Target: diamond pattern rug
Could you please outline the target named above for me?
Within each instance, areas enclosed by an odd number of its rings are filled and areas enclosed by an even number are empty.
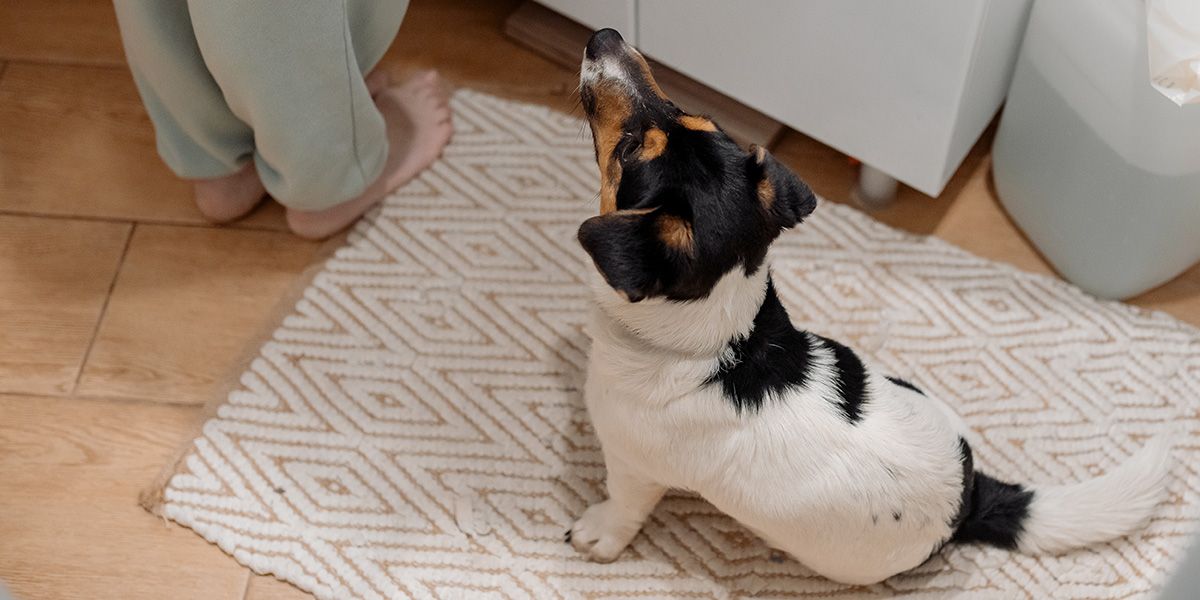
[[[1177,432],[1171,492],[1144,533],[1059,557],[1029,557],[981,547],[948,547],[919,568],[868,588],[830,583],[776,552],[695,496],[669,495],[625,554],[615,564],[586,563],[561,537],[585,506],[601,498],[604,467],[579,394],[588,344],[583,328],[589,298],[584,281],[590,267],[574,239],[577,225],[595,211],[596,172],[587,131],[579,119],[465,90],[453,98],[457,132],[443,159],[393,197],[320,269],[163,480],[143,498],[148,508],[193,530],[260,574],[272,574],[322,598],[698,598],[799,597],[1130,598],[1146,596],[1182,552],[1200,503],[1200,332],[1169,317],[1091,298],[1064,283],[978,258],[941,241],[895,231],[850,208],[825,202],[808,222],[781,238],[773,251],[777,287],[799,325],[853,344],[895,373],[950,401],[974,428],[976,462],[994,475],[1019,481],[1067,482],[1098,475],[1126,458],[1154,433]]]

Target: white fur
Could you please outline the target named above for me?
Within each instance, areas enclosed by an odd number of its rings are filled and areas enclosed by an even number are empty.
[[[634,87],[620,60],[616,57],[605,56],[595,60],[587,58],[585,49],[580,76],[582,86],[593,85],[601,79],[619,84],[628,91],[634,91]]]
[[[966,428],[947,405],[889,382],[867,364],[869,401],[859,422],[852,425],[839,413],[830,368],[834,359],[828,351],[815,349],[811,379],[802,387],[765,402],[761,411],[738,414],[716,386],[702,384],[722,362],[729,340],[749,334],[765,293],[768,269],[766,265],[750,276],[735,268],[717,284],[707,299],[682,304],[654,298],[631,304],[595,276],[596,305],[590,325],[593,340],[585,392],[587,406],[603,448],[608,472],[609,499],[588,509],[572,529],[572,543],[596,560],[615,560],[668,487],[693,490],[779,548],[826,577],[846,583],[869,584],[919,565],[953,533],[948,525],[960,506],[962,470],[958,438]],[[1097,480],[1065,488],[1038,489],[1045,499],[1035,503],[1023,549],[1057,550],[1126,533],[1155,503],[1150,490],[1160,487],[1161,476],[1138,475],[1158,468],[1160,453]],[[1083,533],[1084,524],[1065,515],[1081,501],[1112,524]]]
[[[1153,439],[1133,457],[1115,469],[1097,478],[1069,485],[1055,486],[1032,486],[1036,497],[1030,508],[1030,516],[1018,546],[1026,553],[1058,553],[1119,537],[1142,527],[1162,497],[1169,469],[1170,440],[1166,436]]]

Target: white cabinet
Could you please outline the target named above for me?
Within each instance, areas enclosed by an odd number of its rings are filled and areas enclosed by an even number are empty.
[[[636,44],[636,0],[538,0],[539,3],[593,29],[612,28],[618,30],[631,44]]]
[[[636,42],[645,54],[683,73],[928,194],[937,196],[998,108],[1006,92],[1031,0],[754,0],[630,0],[626,1],[538,0],[589,26],[611,25]],[[613,26],[622,13],[635,27]]]

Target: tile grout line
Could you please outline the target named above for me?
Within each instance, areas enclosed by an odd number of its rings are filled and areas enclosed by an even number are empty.
[[[252,571],[247,567],[242,566],[246,574],[245,583],[241,594],[238,600],[245,600],[247,599],[251,583],[254,575]]]
[[[95,324],[87,347],[81,359],[70,391],[69,396],[75,396],[85,368],[95,345],[98,335],[120,275],[123,269],[138,223],[132,222],[114,272]]]
[[[134,406],[138,405],[185,409],[200,409],[204,407],[204,402],[174,402],[145,397],[110,394],[93,395],[83,394],[62,394],[13,390],[8,391],[0,391],[0,399],[11,398],[28,398],[32,399],[124,404]]]
[[[247,231],[289,233],[285,228],[276,228],[260,225],[239,223],[230,225],[219,225],[208,223],[201,223],[151,219],[147,220],[133,220],[116,217],[112,217],[89,215],[70,215],[50,213],[43,213],[6,209],[0,209],[0,216],[38,218],[57,220],[72,220],[90,222],[128,224],[136,224],[154,226],[184,227],[189,228],[235,231]]]

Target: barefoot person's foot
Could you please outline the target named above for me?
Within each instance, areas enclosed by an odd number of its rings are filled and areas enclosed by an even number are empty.
[[[391,87],[392,83],[390,74],[385,70],[378,68],[366,76],[365,83],[372,98],[376,97],[382,92]]]
[[[206,220],[216,223],[226,223],[236,220],[249,213],[262,200],[266,193],[264,186],[258,176],[252,160],[235,173],[219,178],[196,180],[194,184],[194,196],[197,207]]]
[[[311,239],[325,238],[350,225],[392,191],[406,183],[430,165],[441,153],[453,133],[448,96],[437,73],[429,71],[418,74],[400,85],[383,90],[376,96],[375,101],[386,122],[389,145],[389,154],[382,174],[360,196],[323,211],[308,212],[291,209],[287,210],[287,219],[290,229],[299,236]]]

